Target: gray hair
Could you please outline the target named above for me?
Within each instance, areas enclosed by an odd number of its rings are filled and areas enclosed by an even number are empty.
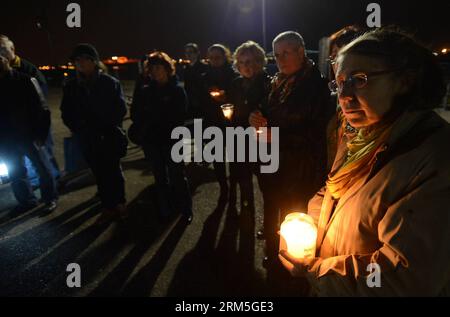
[[[14,45],[13,41],[6,36],[7,35],[1,34],[0,35],[0,40],[4,40],[6,42],[14,49]]]
[[[273,48],[278,42],[285,41],[289,42],[295,45],[299,48],[301,48],[305,49],[305,43],[303,38],[298,32],[292,31],[288,31],[281,33],[274,39],[272,44]],[[306,49],[305,52],[306,54]]]

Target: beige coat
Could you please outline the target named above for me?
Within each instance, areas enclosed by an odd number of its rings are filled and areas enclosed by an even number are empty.
[[[450,125],[433,112],[407,112],[395,122],[390,139],[376,152],[377,159],[369,175],[351,187],[338,202],[334,202],[329,192],[323,189],[309,202],[308,212],[318,223],[317,258],[306,276],[319,296],[420,296],[450,295]],[[381,271],[381,287],[368,287],[367,282],[368,271],[367,266],[372,262],[379,264]],[[342,164],[346,153],[346,142],[343,138],[333,165],[333,171]],[[374,282],[373,276],[369,279]]]

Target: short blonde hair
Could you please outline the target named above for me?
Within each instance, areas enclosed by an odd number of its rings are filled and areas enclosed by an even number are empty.
[[[252,55],[256,62],[261,68],[262,70],[267,64],[267,60],[265,52],[263,48],[257,43],[253,41],[247,41],[239,46],[235,51],[233,55],[234,61],[234,66],[237,70],[238,69],[237,58],[241,55],[248,52],[248,53],[253,54]]]

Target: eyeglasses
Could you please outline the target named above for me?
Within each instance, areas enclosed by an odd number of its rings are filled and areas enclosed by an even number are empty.
[[[345,80],[339,79],[329,82],[328,86],[331,92],[336,93],[341,93],[345,86],[346,85],[353,90],[355,89],[359,89],[363,88],[367,85],[369,78],[394,72],[398,71],[400,69],[393,69],[391,70],[386,70],[367,73],[357,73],[350,76]]]

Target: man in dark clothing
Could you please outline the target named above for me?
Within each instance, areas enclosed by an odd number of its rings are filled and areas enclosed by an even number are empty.
[[[28,75],[31,77],[35,78],[38,82],[45,98],[47,98],[48,94],[48,86],[46,80],[44,76],[35,65],[25,59],[18,56],[15,52],[15,48],[14,44],[8,37],[4,35],[0,35],[0,48],[4,53],[5,57],[9,60],[10,66],[17,71]],[[44,146],[46,151],[43,154],[43,159],[49,161],[52,166],[52,175],[57,178],[60,176],[60,171],[59,166],[54,155],[53,148],[54,145],[51,126]]]
[[[0,107],[0,153],[8,165],[14,194],[19,204],[16,208],[16,212],[23,212],[38,206],[38,201],[34,194],[27,176],[27,171],[24,164],[24,156],[28,157],[36,168],[40,178],[40,185],[41,195],[47,212],[51,212],[56,208],[57,194],[55,181],[51,173],[51,167],[48,161],[44,159],[45,153],[43,145],[47,137],[50,125],[50,115],[37,80],[12,69],[7,58],[0,54],[0,96],[1,100]]]
[[[201,116],[201,103],[200,99],[202,76],[208,70],[208,65],[200,60],[200,51],[198,45],[194,43],[189,43],[185,45],[185,57],[189,60],[189,64],[185,66],[184,71],[184,87],[186,91],[188,98],[189,104],[188,111],[188,115],[194,118],[197,118]]]
[[[267,113],[264,117],[261,112],[254,112],[250,117],[250,123],[257,128],[268,125],[268,135],[270,144],[270,127],[279,127],[279,168],[276,173],[265,175],[265,185],[270,193],[264,207],[264,234],[266,241],[266,265],[278,264],[278,238],[277,231],[286,214],[295,211],[306,211],[308,201],[322,185],[325,179],[327,170],[326,165],[327,156],[326,145],[326,124],[332,115],[335,108],[331,100],[326,81],[320,73],[314,63],[306,57],[303,39],[297,32],[286,32],[279,35],[274,41],[274,52],[280,72],[272,79],[272,88],[269,97]]]
[[[100,217],[97,221],[99,225],[119,218],[123,218],[127,216],[125,205],[125,183],[120,163],[121,157],[125,156],[127,147],[127,140],[122,127],[122,123],[127,110],[122,89],[119,81],[108,75],[101,72],[98,65],[99,56],[95,48],[88,44],[79,44],[74,50],[71,58],[75,63],[77,71],[77,78],[70,79],[65,83],[61,108],[63,122],[71,131],[80,144],[82,152],[97,181],[99,195],[104,208]]]

